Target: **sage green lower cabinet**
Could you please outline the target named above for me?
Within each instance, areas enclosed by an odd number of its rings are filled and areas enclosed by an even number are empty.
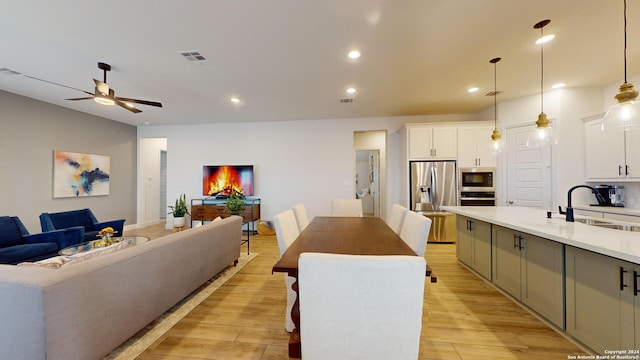
[[[564,329],[564,288],[563,284],[564,246],[560,243],[499,226],[493,224],[493,255],[492,278],[493,283],[558,327]]]
[[[457,256],[458,260],[469,266],[479,274],[489,280],[491,280],[491,224],[486,222],[480,221],[463,216],[457,214]]]
[[[640,344],[640,299],[633,293],[637,291],[638,281],[633,278],[640,273],[640,266],[618,259],[569,246],[566,246],[566,301],[567,317],[566,332],[602,355],[604,350],[621,349],[637,349]]]

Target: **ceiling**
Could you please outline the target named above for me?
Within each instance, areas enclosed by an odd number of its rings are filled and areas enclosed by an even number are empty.
[[[561,80],[571,87],[601,87],[623,81],[623,2],[610,0],[333,0],[311,1],[289,0],[193,0],[186,2],[165,0],[107,1],[66,0],[63,5],[51,0],[4,0],[0,14],[0,67],[12,71],[0,71],[0,89],[128,124],[153,125],[348,118],[365,117],[476,113],[493,106],[493,98],[485,95],[494,88],[491,58],[503,57],[497,65],[498,101],[540,93],[540,48],[533,43],[541,33],[532,26],[542,19],[552,19],[543,32],[557,35],[554,41],[544,45],[544,89]],[[51,83],[55,83],[93,93],[93,78],[103,80],[97,62],[105,62],[113,66],[106,79],[117,96],[163,102],[164,107],[136,106],[144,112],[135,114],[117,106],[104,106],[91,101],[69,101],[63,99],[88,96],[79,91]],[[640,0],[628,0],[628,76],[640,74]],[[205,63],[189,62],[179,53],[188,50],[198,50],[206,59]],[[363,54],[359,60],[348,60],[347,53],[356,48]],[[358,88],[355,96],[344,93],[347,87]],[[473,95],[465,90],[473,85],[481,88]],[[228,101],[233,95],[241,98],[239,105]],[[341,103],[340,98],[354,98],[353,103]]]

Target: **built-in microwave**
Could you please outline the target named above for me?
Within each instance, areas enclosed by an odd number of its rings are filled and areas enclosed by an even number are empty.
[[[471,168],[459,168],[458,187],[460,192],[463,191],[495,191],[495,168],[477,167]]]

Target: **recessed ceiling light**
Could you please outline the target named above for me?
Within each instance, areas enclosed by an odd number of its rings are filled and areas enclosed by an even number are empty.
[[[557,83],[552,86],[552,89],[558,89],[566,86],[566,84],[564,83]]]
[[[346,89],[346,91],[348,94],[352,94],[356,93],[357,90],[354,88],[350,88]]]
[[[546,35],[536,40],[535,44],[538,45],[549,42],[555,38],[555,35],[551,34],[547,35]]]
[[[236,104],[240,103],[240,99],[236,97],[232,97],[228,99],[230,100],[228,101],[230,101],[235,104]]]
[[[356,50],[353,50],[348,53],[348,57],[351,59],[358,59],[361,55],[360,51]]]
[[[469,88],[467,91],[470,93],[474,93],[480,90],[479,89],[478,87],[471,87],[473,88]]]

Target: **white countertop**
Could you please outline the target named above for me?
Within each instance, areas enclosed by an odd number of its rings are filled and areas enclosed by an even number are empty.
[[[551,219],[547,219],[545,210],[532,208],[511,206],[512,207],[500,206],[495,207],[485,206],[444,206],[443,209],[451,212],[519,231],[598,253],[635,263],[640,265],[640,232],[635,232],[603,228],[576,222],[566,222],[564,216],[554,213]],[[575,218],[585,218],[576,214]],[[616,223],[623,223],[617,221],[607,220]]]

